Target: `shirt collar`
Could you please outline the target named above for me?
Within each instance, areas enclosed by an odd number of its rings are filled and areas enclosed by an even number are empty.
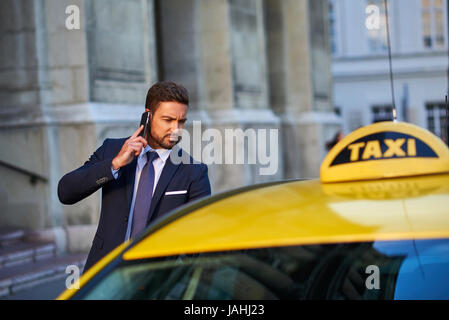
[[[147,145],[139,156],[139,158],[146,157],[146,153],[149,152],[154,151],[158,153],[160,159],[165,163],[171,152],[171,149],[154,149]]]

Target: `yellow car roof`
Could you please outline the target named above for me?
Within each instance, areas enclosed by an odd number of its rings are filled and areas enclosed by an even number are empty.
[[[109,254],[86,273],[81,280],[82,286],[109,264],[120,259],[131,260],[183,254],[294,245],[389,240],[449,238],[449,150],[443,142],[428,131],[408,123],[392,122],[383,122],[360,128],[341,140],[328,154],[321,164],[320,180],[273,183],[237,189],[196,202],[174,212],[153,224],[146,232],[133,242],[127,241]],[[66,290],[59,298],[63,299],[72,296],[73,292]]]
[[[166,220],[169,224],[156,226],[135,245],[125,252],[123,258],[127,260],[181,254],[290,245],[361,241],[449,237],[449,150],[443,142],[430,132],[410,123],[392,122],[381,122],[358,129],[343,139],[331,150],[322,163],[320,173],[322,179],[314,181],[293,182],[237,193],[232,196],[216,201],[208,200],[197,210],[188,209],[177,213],[176,220]]]
[[[237,194],[209,204],[178,218],[150,234],[125,252],[123,258],[129,260],[180,254],[306,244],[406,239],[417,239],[449,237],[449,174],[416,177],[333,184],[322,184],[319,180],[288,182]]]

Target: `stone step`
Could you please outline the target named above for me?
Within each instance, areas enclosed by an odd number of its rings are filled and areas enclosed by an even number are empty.
[[[21,241],[10,244],[6,247],[0,247],[0,273],[3,268],[29,263],[33,263],[47,258],[54,257],[56,253],[56,246],[54,243],[44,242],[33,242]]]
[[[0,269],[0,297],[4,297],[13,295],[23,290],[32,288],[47,282],[57,279],[65,278],[70,275],[65,273],[68,265],[76,265],[79,269],[81,274],[87,254],[82,254],[70,254],[48,258],[32,263],[15,266],[11,266]]]
[[[19,241],[22,240],[25,234],[25,231],[20,229],[9,227],[0,227],[0,249],[4,247],[6,247]]]

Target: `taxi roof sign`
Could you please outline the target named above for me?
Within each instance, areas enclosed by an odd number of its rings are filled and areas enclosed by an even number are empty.
[[[377,123],[360,128],[348,135],[332,148],[321,164],[320,176],[322,183],[379,179],[445,173],[449,172],[449,150],[443,141],[427,130],[409,123],[388,121]]]

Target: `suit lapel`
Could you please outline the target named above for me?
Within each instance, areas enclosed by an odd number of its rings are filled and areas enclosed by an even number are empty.
[[[160,200],[166,189],[173,176],[176,172],[180,165],[181,164],[175,164],[171,161],[170,157],[168,157],[165,164],[158,182],[151,202],[150,209],[147,221],[147,226],[150,221],[154,213],[155,208]]]

